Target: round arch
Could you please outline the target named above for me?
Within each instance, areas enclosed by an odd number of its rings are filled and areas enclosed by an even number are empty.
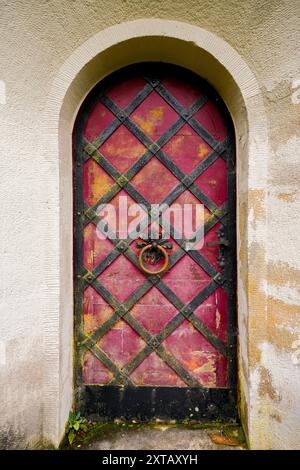
[[[255,293],[265,278],[266,266],[263,256],[257,256],[249,262],[253,248],[258,250],[265,238],[266,225],[264,214],[253,224],[250,216],[254,210],[258,191],[262,206],[265,195],[267,172],[266,160],[267,130],[263,102],[256,78],[241,56],[227,43],[215,35],[199,27],[175,21],[156,19],[142,19],[116,25],[99,32],[76,49],[60,69],[54,81],[46,103],[44,120],[46,129],[44,133],[46,158],[52,162],[54,191],[52,198],[57,208],[52,228],[56,231],[58,238],[56,255],[57,265],[53,263],[54,256],[49,259],[48,278],[54,281],[50,294],[51,303],[46,322],[52,326],[46,337],[48,370],[55,370],[56,374],[48,374],[45,380],[44,431],[56,445],[63,435],[65,422],[73,399],[72,361],[73,357],[73,310],[72,183],[72,131],[77,112],[82,102],[94,85],[112,72],[130,64],[147,61],[161,61],[176,64],[191,70],[207,80],[222,97],[231,114],[236,133],[237,179],[238,303],[240,410],[242,421],[251,441],[252,420],[248,413],[251,403],[252,391],[250,377],[251,363],[255,354],[255,338],[252,332],[252,323],[259,308],[259,318],[265,317],[261,306],[257,303]]]

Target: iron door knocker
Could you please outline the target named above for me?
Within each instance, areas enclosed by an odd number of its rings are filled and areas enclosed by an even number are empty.
[[[172,249],[173,247],[172,243],[167,240],[158,239],[154,241],[148,238],[148,240],[137,243],[136,246],[141,249],[138,258],[139,264],[141,268],[145,273],[154,275],[159,274],[166,270],[169,265],[169,255],[166,249]],[[149,269],[146,265],[147,262],[153,265],[157,263],[160,259],[164,260],[162,266],[156,271]]]

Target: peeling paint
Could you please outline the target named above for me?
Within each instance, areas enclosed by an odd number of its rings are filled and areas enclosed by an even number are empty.
[[[280,401],[281,399],[280,395],[279,395],[278,391],[275,390],[273,385],[272,382],[272,378],[271,373],[269,370],[262,366],[259,367],[260,376],[260,380],[258,392],[261,397],[265,397],[266,395],[272,400],[276,401]]]
[[[297,191],[293,191],[291,192],[282,192],[278,193],[277,197],[281,200],[286,202],[289,203],[295,202],[296,197],[297,193]]]

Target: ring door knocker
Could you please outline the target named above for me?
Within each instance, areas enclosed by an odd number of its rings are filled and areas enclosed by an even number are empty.
[[[149,239],[136,244],[137,248],[141,249],[138,259],[140,267],[145,273],[154,275],[159,274],[166,270],[169,265],[169,255],[167,251],[173,248],[172,243],[167,240],[160,239],[156,241]],[[159,269],[155,271],[148,268],[146,263],[154,265],[162,259],[163,263]]]

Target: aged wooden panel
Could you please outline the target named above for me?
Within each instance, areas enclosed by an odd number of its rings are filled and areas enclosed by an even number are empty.
[[[186,71],[161,64],[144,64],[120,71],[96,87],[83,105],[74,130],[75,228],[75,289],[76,379],[77,405],[95,418],[130,417],[145,419],[150,417],[177,418],[186,408],[188,393],[193,393],[194,413],[186,412],[185,418],[202,419],[222,417],[235,419],[235,183],[234,139],[230,119],[220,100],[205,82]],[[135,203],[144,204],[145,214],[152,204],[167,204],[170,212],[173,231],[168,238],[169,267],[157,276],[145,273],[139,263],[139,243],[126,237],[122,212]],[[204,240],[192,250],[187,249],[186,239],[174,236],[182,226],[181,209],[188,204],[192,208],[204,204]],[[113,239],[98,239],[98,205],[110,203],[116,210],[116,217],[110,214],[107,219],[109,228],[117,237]],[[135,405],[129,406],[131,396],[143,401],[150,392],[150,405],[137,413]],[[108,405],[109,395],[106,389],[117,395],[119,403]],[[126,389],[127,405],[117,391]],[[153,223],[162,231],[161,219]],[[162,264],[159,255],[153,269]],[[174,405],[168,407],[168,396]],[[196,221],[193,210],[193,227]]]

